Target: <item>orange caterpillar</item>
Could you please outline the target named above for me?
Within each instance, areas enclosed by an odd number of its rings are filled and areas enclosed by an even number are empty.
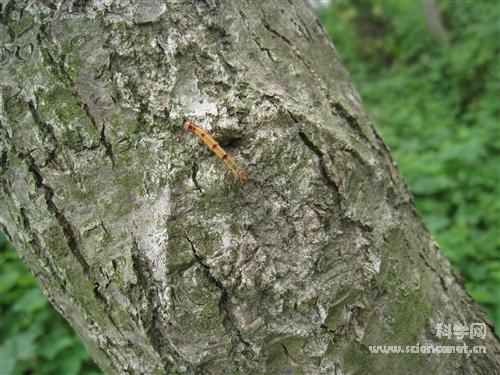
[[[201,128],[188,120],[185,124],[184,128],[188,131],[192,132],[202,140],[219,158],[221,158],[233,174],[236,180],[241,181],[245,181],[248,177],[246,173],[236,165],[236,164],[216,141],[213,137]]]

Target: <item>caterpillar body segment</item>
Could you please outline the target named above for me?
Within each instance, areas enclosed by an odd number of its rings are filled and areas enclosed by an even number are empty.
[[[189,121],[187,121],[184,126],[185,129],[193,133],[211,149],[219,158],[223,160],[226,165],[232,172],[236,180],[241,181],[245,181],[248,177],[246,173],[240,168],[237,165],[231,157],[224,150],[216,141],[213,137],[204,130],[193,123]]]

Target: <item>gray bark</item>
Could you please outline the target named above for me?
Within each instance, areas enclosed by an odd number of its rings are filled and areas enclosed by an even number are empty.
[[[48,298],[73,326],[96,363],[108,374],[230,374],[467,373],[490,374],[500,371],[499,345],[488,320],[466,293],[417,214],[409,192],[381,138],[377,134],[331,42],[307,5],[301,2],[214,1],[180,2],[108,0],[104,1],[10,2],[1,27],[1,173],[0,228],[13,242]],[[464,344],[487,346],[485,355],[369,354],[368,345]],[[234,180],[221,161],[182,126],[187,118],[210,131],[250,176],[243,184]],[[486,340],[440,340],[433,332],[437,323],[487,322]]]

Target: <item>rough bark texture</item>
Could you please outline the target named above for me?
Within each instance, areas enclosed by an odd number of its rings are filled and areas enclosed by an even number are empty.
[[[499,371],[499,345],[489,325],[486,340],[464,340],[469,345],[487,345],[486,355],[369,354],[368,345],[463,344],[457,340],[439,339],[434,334],[435,323],[488,322],[474,302],[468,297],[417,214],[412,199],[382,140],[377,134],[333,46],[305,2],[214,1],[182,2],[106,0],[10,2],[1,27],[1,176],[0,227],[14,243],[47,296],[74,327],[91,355],[106,373],[159,374],[310,374],[387,373],[492,374]],[[251,177],[246,183],[235,182],[227,170],[182,124],[189,118],[213,133]]]

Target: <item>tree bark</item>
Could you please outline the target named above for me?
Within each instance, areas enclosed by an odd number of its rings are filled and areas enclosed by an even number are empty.
[[[489,321],[466,293],[420,219],[409,192],[381,138],[377,134],[331,42],[305,2],[224,1],[182,2],[105,0],[79,1],[11,1],[4,13],[1,28],[1,175],[0,228],[15,245],[48,298],[73,326],[96,363],[108,374],[304,374],[387,373],[491,374],[500,371],[499,344]],[[223,163],[182,126],[188,118],[211,132],[249,175],[247,182],[235,182]],[[485,345],[486,354],[370,354],[369,345],[460,345]],[[487,324],[486,339],[440,340],[433,331],[439,321],[445,324],[483,322]]]
[[[438,8],[437,8],[435,0],[419,0],[426,19],[429,28],[432,33],[436,38],[440,44],[446,47],[450,46],[450,42],[446,32],[446,30],[442,22]]]

